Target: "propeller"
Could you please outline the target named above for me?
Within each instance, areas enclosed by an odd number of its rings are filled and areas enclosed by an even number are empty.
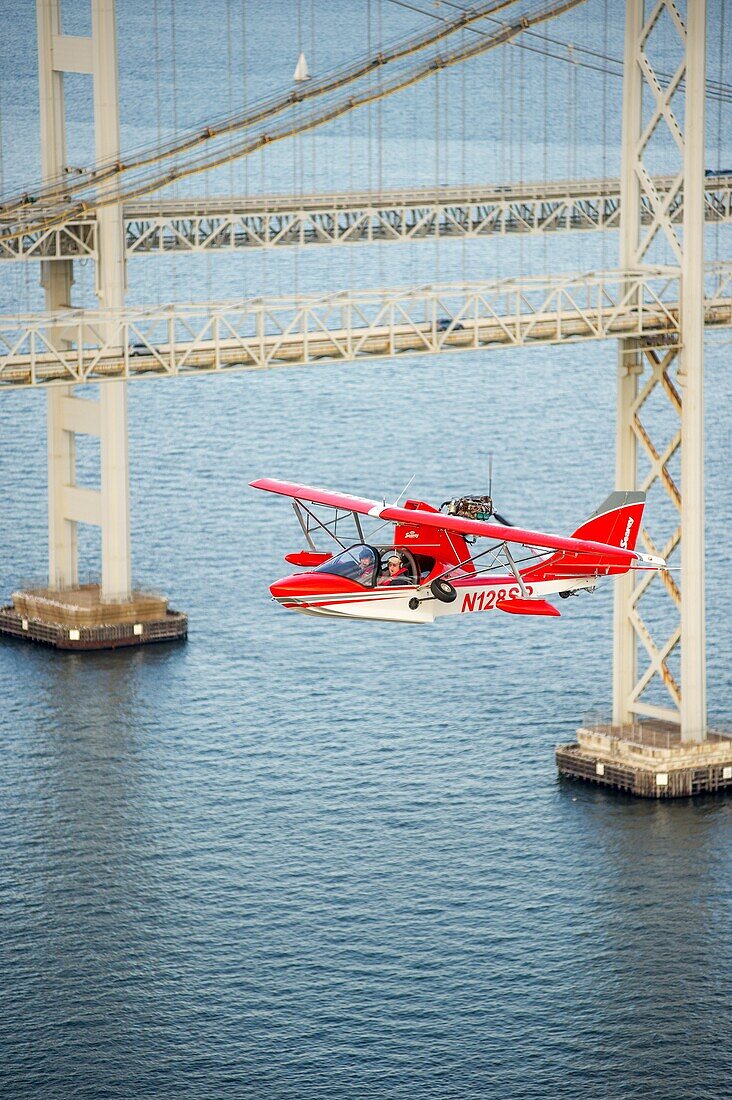
[[[493,498],[492,488],[493,470],[493,452],[489,452],[489,496],[492,502]],[[512,527],[514,524],[493,509],[493,515],[498,523],[504,526]]]

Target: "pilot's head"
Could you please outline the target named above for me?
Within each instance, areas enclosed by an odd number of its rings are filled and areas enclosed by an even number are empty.
[[[389,573],[393,575],[395,573],[402,567],[402,561],[398,554],[393,554],[388,558],[387,565]]]
[[[363,548],[359,553],[359,562],[363,570],[370,568],[372,564],[372,557],[371,553],[367,548]]]

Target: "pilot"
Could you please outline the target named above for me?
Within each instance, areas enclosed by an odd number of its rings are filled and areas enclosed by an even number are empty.
[[[408,583],[407,570],[401,557],[396,552],[387,558],[387,571],[379,580],[379,584],[384,586],[389,585],[402,585]]]
[[[363,547],[359,552],[358,557],[358,561],[359,571],[358,575],[355,579],[363,582],[368,581],[373,570],[374,563],[373,554],[367,547]]]

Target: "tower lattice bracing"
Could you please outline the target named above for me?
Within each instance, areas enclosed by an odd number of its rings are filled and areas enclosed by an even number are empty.
[[[650,340],[624,339],[619,344],[617,407],[617,487],[647,489],[665,503],[674,520],[661,539],[647,528],[640,534],[646,550],[681,564],[680,575],[666,572],[659,578],[630,574],[615,583],[613,722],[624,727],[645,716],[680,723],[682,741],[704,740],[706,729],[704,568],[703,383],[704,272],[703,264],[704,194],[705,0],[688,0],[685,8],[668,0],[626,0],[621,187],[621,267],[627,272],[668,266],[680,272],[680,335],[665,344]],[[669,150],[669,138],[675,159],[673,183],[663,193],[656,189],[653,178],[663,149]],[[660,77],[653,63],[664,47],[666,67],[669,38],[675,47],[673,76]],[[669,212],[683,192],[683,224],[673,224]],[[641,222],[642,205],[654,212],[650,224]],[[663,585],[666,608],[658,612],[658,586]]]

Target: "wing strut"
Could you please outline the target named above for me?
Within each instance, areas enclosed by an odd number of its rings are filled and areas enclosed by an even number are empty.
[[[317,515],[310,510],[300,499],[297,504],[315,521],[315,523],[344,550],[347,549],[345,545],[338,537],[335,531],[335,526],[337,523],[337,508],[336,511],[336,519],[334,525],[334,530],[330,530],[330,528],[319,519]]]
[[[504,554],[520,588],[524,598],[529,598],[529,594],[513,557],[506,542],[504,542],[503,547]]]
[[[309,546],[312,551],[317,552],[317,549],[313,541],[308,527],[303,518],[300,506],[298,501],[293,501],[292,505],[299,522],[304,535]]]

